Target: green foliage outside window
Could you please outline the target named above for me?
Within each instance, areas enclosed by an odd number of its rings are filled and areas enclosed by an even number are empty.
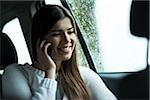
[[[98,72],[101,71],[102,71],[101,64],[101,59],[100,55],[101,55],[99,48],[98,33],[97,35],[96,26],[95,7],[95,3],[94,1],[96,0],[67,0],[68,3],[75,17],[75,18],[77,21],[81,30],[81,32],[84,38],[89,50],[93,60],[96,68]],[[80,45],[77,46],[77,47],[79,51],[79,61],[81,65],[86,66],[87,66],[86,58],[85,57]]]

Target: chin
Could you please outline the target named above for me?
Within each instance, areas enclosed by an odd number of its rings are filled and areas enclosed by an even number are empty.
[[[71,55],[67,55],[62,57],[63,61],[67,61],[67,60],[71,59]]]

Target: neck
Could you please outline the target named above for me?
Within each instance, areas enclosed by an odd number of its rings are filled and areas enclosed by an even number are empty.
[[[57,69],[57,73],[59,70],[62,66],[62,61],[55,61]]]

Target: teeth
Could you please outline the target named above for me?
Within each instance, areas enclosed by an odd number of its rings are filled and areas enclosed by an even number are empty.
[[[71,51],[71,47],[65,47],[61,49],[63,52],[70,52]]]

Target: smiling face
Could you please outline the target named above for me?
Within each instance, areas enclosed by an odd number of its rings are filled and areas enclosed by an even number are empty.
[[[75,33],[74,28],[72,24],[70,19],[67,17],[64,18],[58,21],[57,22],[52,28],[46,36],[44,36],[45,39],[52,44],[50,48],[52,49],[52,58],[55,60],[65,61],[70,59],[74,50],[76,43],[77,38]]]

